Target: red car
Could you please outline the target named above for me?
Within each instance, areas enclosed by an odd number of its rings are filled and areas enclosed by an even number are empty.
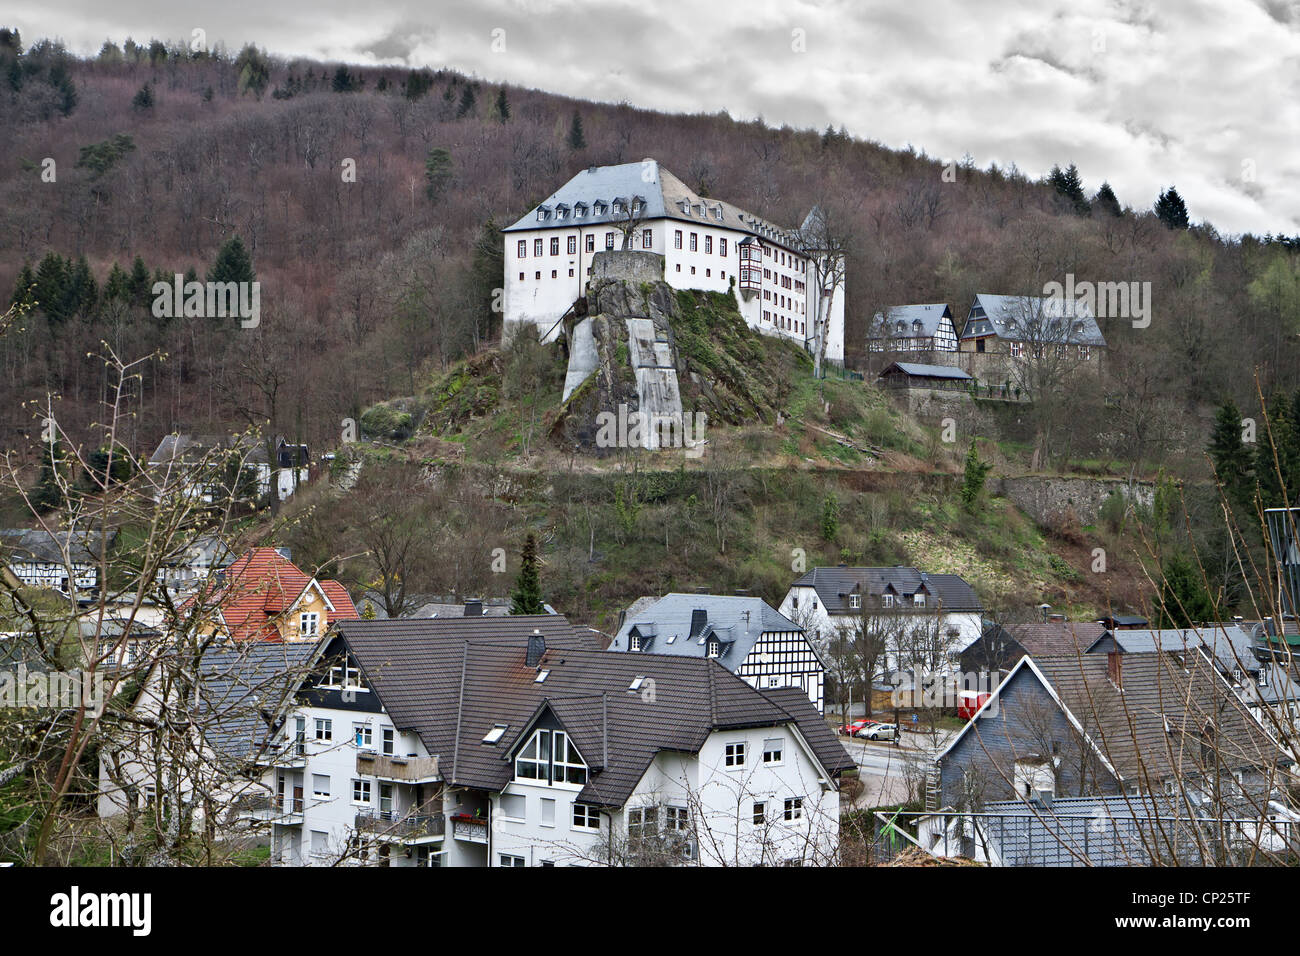
[[[871,719],[859,719],[838,728],[840,733],[849,736],[855,736],[866,727],[878,723],[878,721]]]

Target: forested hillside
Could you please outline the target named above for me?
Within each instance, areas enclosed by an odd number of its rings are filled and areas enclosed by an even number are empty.
[[[500,284],[496,226],[511,221],[585,165],[656,157],[694,187],[783,223],[796,224],[813,202],[843,209],[854,231],[848,284],[850,350],[860,346],[864,318],[890,303],[948,301],[960,318],[975,291],[1026,292],[1072,272],[1079,280],[1152,282],[1153,320],[1146,330],[1118,321],[1104,323],[1114,359],[1104,391],[1113,401],[1107,428],[1077,409],[1050,409],[1068,439],[1094,429],[1126,458],[1165,462],[1208,401],[1229,395],[1249,407],[1258,365],[1264,390],[1300,385],[1300,361],[1295,346],[1298,276],[1294,243],[1221,238],[1208,223],[1180,229],[1176,208],[1166,223],[1151,212],[1155,196],[1094,196],[1107,172],[1099,168],[1035,183],[1013,168],[982,170],[820,131],[770,127],[721,115],[669,115],[478,82],[449,70],[370,69],[278,60],[250,47],[237,54],[194,53],[174,43],[109,43],[89,61],[6,32],[0,50],[0,217],[0,289],[39,304],[0,345],[0,424],[8,447],[31,422],[21,403],[48,390],[62,396],[63,418],[72,426],[93,420],[103,369],[92,355],[102,339],[127,357],[159,349],[168,356],[145,374],[137,440],[147,446],[175,422],[197,428],[270,417],[274,428],[320,445],[376,398],[413,391],[422,363],[444,364],[492,337],[491,290]],[[238,237],[262,286],[262,317],[255,330],[204,319],[155,319],[145,289],[156,275],[210,275],[223,245]]]

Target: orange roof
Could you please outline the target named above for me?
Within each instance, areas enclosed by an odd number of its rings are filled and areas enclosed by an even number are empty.
[[[314,582],[333,608],[329,620],[356,619],[360,616],[342,583],[332,580],[315,581],[273,547],[254,548],[241,556],[225,570],[225,583],[212,597],[233,640],[281,640],[275,619],[292,607]]]

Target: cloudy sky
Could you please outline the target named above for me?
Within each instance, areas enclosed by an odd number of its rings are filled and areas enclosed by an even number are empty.
[[[78,52],[95,52],[104,39],[190,39],[195,29],[234,50],[250,40],[275,53],[346,61],[456,68],[489,81],[508,81],[576,96],[675,111],[726,111],[738,118],[823,128],[829,123],[894,147],[912,145],[946,161],[969,153],[978,165],[1015,163],[1030,176],[1043,175],[1053,163],[1077,162],[1090,192],[1107,178],[1124,203],[1147,208],[1163,186],[1175,183],[1193,215],[1229,233],[1300,232],[1300,0],[870,0],[705,2],[701,0],[486,0],[456,4],[411,0],[232,0],[211,6],[163,0],[10,0],[1,19],[22,31],[25,40],[57,35]]]

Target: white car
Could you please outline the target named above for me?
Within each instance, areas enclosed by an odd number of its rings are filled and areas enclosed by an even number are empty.
[[[897,732],[897,728],[895,724],[887,723],[874,723],[864,727],[855,735],[858,737],[873,740],[891,740],[895,738]]]

